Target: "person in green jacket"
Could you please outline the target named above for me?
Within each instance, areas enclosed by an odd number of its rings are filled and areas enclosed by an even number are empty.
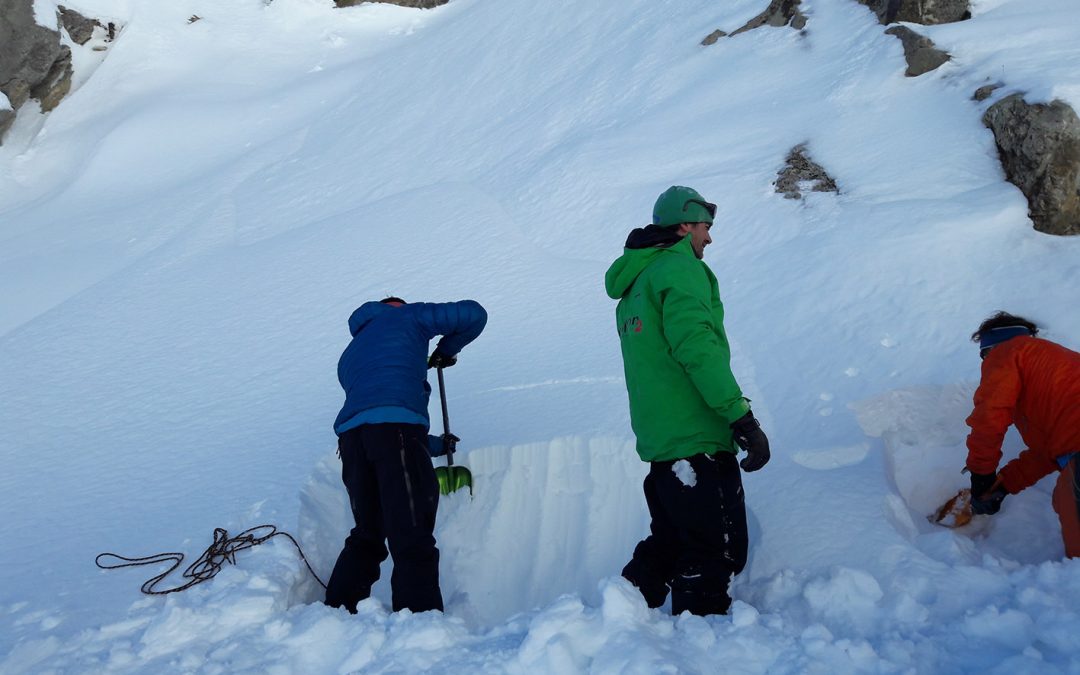
[[[729,583],[746,565],[748,539],[740,465],[745,472],[761,469],[770,459],[769,443],[730,369],[730,349],[723,325],[724,312],[715,275],[702,260],[704,249],[712,240],[709,232],[717,209],[692,188],[675,185],[658,196],[651,225],[631,231],[622,254],[608,269],[605,280],[608,296],[619,300],[616,314],[637,453],[650,467],[643,488],[651,519],[651,534],[639,543],[621,574],[639,589],[650,607],[662,607],[671,588],[671,613],[724,614],[730,608]],[[748,452],[740,464],[736,459],[737,445]]]

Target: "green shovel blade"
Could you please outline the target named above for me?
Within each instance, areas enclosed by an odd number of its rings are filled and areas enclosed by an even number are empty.
[[[436,467],[435,471],[438,482],[441,495],[447,495],[460,489],[468,487],[470,495],[472,494],[472,476],[470,470],[463,466],[449,466],[447,467]]]

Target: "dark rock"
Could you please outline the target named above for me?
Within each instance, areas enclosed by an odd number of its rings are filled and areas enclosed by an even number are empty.
[[[992,105],[983,116],[983,123],[993,131],[1006,178],[1020,189],[1028,199],[1030,216],[1037,231],[1065,236],[1080,234],[1080,119],[1072,108],[1061,100],[1047,104],[1028,104],[1021,94],[1013,94]]]
[[[0,84],[0,91],[7,95],[8,99],[14,110],[18,110],[30,97],[30,86],[26,81],[19,79],[14,79],[5,84]]]
[[[15,114],[13,110],[5,109],[0,109],[0,140],[5,135],[15,121]]]
[[[59,32],[50,30],[35,23],[31,0],[0,0],[0,88],[9,98],[16,109],[26,100],[16,92],[14,96],[11,90],[25,87],[27,91],[46,77],[61,51]]]
[[[908,67],[904,75],[910,77],[915,77],[934,70],[950,60],[951,56],[947,53],[936,48],[932,41],[906,27],[898,26],[886,30],[885,33],[897,36],[902,42]]]
[[[980,87],[972,94],[972,100],[979,101],[983,101],[989,98],[995,90],[1003,86],[1005,86],[1000,82]]]
[[[60,32],[36,24],[33,10],[33,0],[0,0],[0,89],[8,98],[15,112],[31,97],[40,98],[43,110],[51,110],[71,87],[71,54],[69,48],[60,44]]]
[[[806,143],[795,146],[790,152],[785,161],[785,166],[778,174],[777,179],[774,183],[776,192],[781,194],[790,199],[802,199],[801,191],[806,190],[809,183],[811,192],[840,192],[835,182],[822,167],[807,156]]]
[[[406,7],[427,9],[436,7],[447,3],[449,0],[334,0],[337,7],[349,7],[371,2],[386,4],[391,4]]]
[[[702,46],[709,46],[716,43],[720,38],[725,36],[728,34],[724,31],[719,29],[714,31],[704,38],[701,43]]]
[[[731,37],[766,25],[776,27],[780,27],[789,25],[793,28],[800,30],[806,26],[806,17],[799,9],[802,0],[772,0],[766,10],[732,33]]]
[[[67,8],[62,5],[58,7],[58,16],[60,24],[76,44],[84,45],[91,39],[95,27],[100,27],[104,28],[101,23],[93,19],[88,18],[73,10]]]
[[[44,79],[39,83],[31,88],[31,96],[39,101],[42,112],[48,112],[55,108],[66,94],[70,91],[73,73],[71,52],[70,47],[63,45],[59,56]]]
[[[899,21],[929,25],[955,22],[970,19],[970,0],[856,0],[871,9],[878,17],[880,23],[885,24]]]

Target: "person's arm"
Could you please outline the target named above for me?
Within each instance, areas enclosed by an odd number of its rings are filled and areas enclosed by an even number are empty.
[[[442,437],[429,434],[427,438],[429,454],[432,458],[444,456],[447,451]]]
[[[974,474],[991,474],[996,471],[1002,455],[1001,445],[1008,428],[1013,422],[1013,415],[1021,387],[1016,349],[1007,349],[1008,345],[1001,345],[990,352],[983,362],[981,380],[974,396],[974,410],[965,422],[971,429],[967,439],[968,454],[967,467]]]
[[[730,348],[722,324],[717,332],[713,327],[714,317],[711,302],[711,285],[704,270],[683,268],[665,283],[661,291],[662,322],[664,334],[674,358],[684,369],[708,406],[714,409],[729,425],[749,412],[749,406],[731,370],[730,363]]]
[[[445,303],[424,303],[419,316],[419,322],[430,337],[441,335],[435,351],[448,358],[453,358],[468,344],[478,337],[486,325],[487,313],[478,302],[471,300]]]
[[[1057,463],[1049,459],[1042,453],[1029,449],[1025,449],[1013,460],[1007,463],[998,474],[1001,484],[1008,493],[1015,494],[1033,485],[1046,476],[1060,469]]]

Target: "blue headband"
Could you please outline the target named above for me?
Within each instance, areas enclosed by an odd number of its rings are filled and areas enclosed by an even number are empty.
[[[1032,331],[1024,326],[1005,326],[987,330],[980,333],[980,350],[984,350],[997,345],[1012,338],[1020,336],[1028,336],[1033,335]]]

